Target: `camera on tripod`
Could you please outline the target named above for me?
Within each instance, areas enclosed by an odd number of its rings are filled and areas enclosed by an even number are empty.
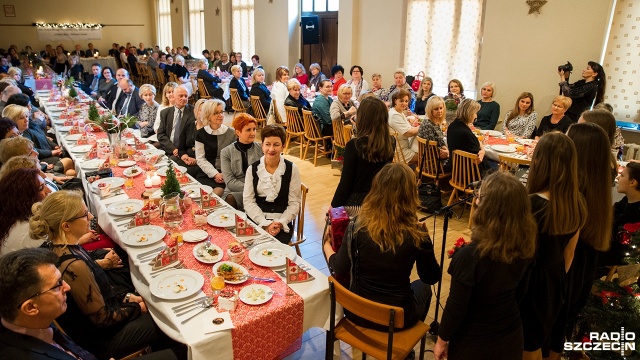
[[[558,66],[558,72],[563,71],[566,73],[574,71],[573,70],[573,66],[568,60],[567,63],[563,65]]]

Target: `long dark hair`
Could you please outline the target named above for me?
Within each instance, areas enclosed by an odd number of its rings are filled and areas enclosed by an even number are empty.
[[[359,156],[372,163],[383,162],[393,157],[394,151],[394,145],[388,129],[388,112],[385,104],[379,99],[375,97],[368,97],[363,99],[361,104],[357,111],[358,127],[357,138],[364,140],[358,143],[363,145],[358,148]]]
[[[20,168],[12,171],[3,176],[0,180],[0,194],[13,194],[10,196],[5,196],[0,203],[0,240],[4,241],[13,225],[20,221],[27,221],[32,214],[30,209],[34,203],[41,201],[39,189],[40,185],[38,178],[40,171],[34,168]]]
[[[606,85],[606,77],[602,65],[593,61],[589,61],[588,64],[595,73],[597,73],[596,80],[598,83],[598,88],[595,99],[596,104],[603,102]]]

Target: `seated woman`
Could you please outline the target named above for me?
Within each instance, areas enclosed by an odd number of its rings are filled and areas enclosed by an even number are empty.
[[[323,136],[333,136],[332,118],[330,113],[330,109],[334,99],[331,98],[332,88],[331,80],[325,79],[319,82],[319,86],[318,88],[319,92],[315,99],[312,107],[313,115],[318,121],[321,128],[321,132]]]
[[[508,131],[517,136],[527,139],[531,138],[537,124],[537,114],[534,110],[534,99],[532,94],[528,92],[523,92],[517,99],[514,109],[507,111],[502,131],[504,135]]]
[[[332,273],[342,278],[353,277],[350,286],[351,292],[373,301],[404,308],[404,327],[408,328],[420,321],[424,321],[427,314],[432,294],[429,286],[439,281],[441,276],[440,268],[435,258],[433,245],[424,223],[419,223],[415,210],[419,204],[414,173],[406,164],[392,163],[384,166],[374,178],[371,190],[365,198],[359,215],[353,219],[347,228],[342,246],[336,254],[328,240],[323,245],[323,250]],[[345,316],[358,325],[377,328],[381,327],[348,312]],[[410,277],[415,264],[419,279],[411,282]]]
[[[480,105],[475,101],[471,99],[464,99],[457,108],[456,119],[450,125],[447,131],[447,141],[451,157],[455,150],[461,150],[473,154],[477,154],[481,172],[487,172],[491,167],[486,157],[485,159],[485,151],[483,146],[470,128],[477,115],[477,113],[480,109]]]
[[[190,74],[185,66],[185,58],[179,55],[175,57],[175,67],[174,72],[176,76],[178,83],[186,88],[189,96],[193,94],[194,89],[190,78]]]
[[[14,79],[18,88],[22,91],[22,93],[28,96],[32,102],[35,101],[34,97],[34,93],[32,89],[26,86],[22,77],[22,70],[18,67],[10,67],[7,73],[9,77]]]
[[[412,112],[415,107],[415,93],[409,84],[406,83],[406,77],[404,69],[398,68],[394,73],[394,84],[389,88],[387,98],[389,102],[393,94],[401,90],[406,90],[409,94],[409,102],[408,107]],[[386,104],[390,107],[394,106],[392,102]]]
[[[222,149],[220,156],[221,160],[221,169],[226,186],[223,198],[228,203],[237,209],[243,210],[243,195],[246,172],[249,166],[259,160],[263,155],[261,144],[255,141],[257,122],[250,114],[242,113],[233,119],[232,125],[239,140]]]
[[[7,138],[11,138],[15,137],[20,136],[18,129],[18,125],[12,120],[8,118],[4,117],[0,117],[0,140]]]
[[[100,79],[97,92],[98,102],[100,103],[104,103],[107,96],[112,89],[116,84],[115,76],[113,71],[110,67],[106,67],[102,69],[102,76]]]
[[[331,207],[350,206],[361,206],[364,199],[371,189],[373,179],[383,166],[393,161],[394,151],[396,145],[388,130],[388,114],[384,102],[374,97],[364,98],[358,110],[358,130],[355,138],[347,142],[344,151],[343,169],[340,180],[331,202]]]
[[[531,213],[526,189],[515,177],[503,172],[497,172],[484,178],[475,201],[478,207],[474,214],[471,243],[455,251],[448,270],[451,275],[451,286],[434,350],[435,359],[521,359],[523,352],[523,335],[518,303],[526,291],[527,271],[536,250],[536,223]],[[494,349],[495,344],[501,344],[499,357]]]
[[[425,109],[427,105],[428,100],[435,95],[433,92],[433,81],[429,76],[425,76],[422,81],[420,87],[416,96],[416,100],[415,107],[414,111],[416,115],[425,115],[426,111]]]
[[[445,107],[447,110],[447,123],[449,124],[455,120],[456,116],[456,110],[459,104],[466,99],[463,86],[460,80],[456,79],[452,79],[448,85],[448,94],[443,98],[445,102]]]
[[[4,139],[0,141],[0,164],[3,164],[2,168],[11,161],[12,158],[16,157],[27,156],[33,159],[37,164],[39,169],[42,171],[50,170],[48,164],[43,162],[38,162],[38,153],[34,150],[32,141],[20,136],[17,136]],[[46,173],[43,173],[46,178],[48,184],[53,191],[57,190],[57,186],[54,184],[62,184],[73,177],[71,176],[58,176],[50,171]],[[0,167],[0,173],[4,172]]]
[[[34,204],[32,209],[33,215],[29,220],[30,236],[36,239],[48,239],[53,252],[60,257],[58,267],[62,275],[62,279],[71,286],[67,300],[67,311],[57,319],[67,333],[80,346],[102,359],[108,351],[109,356],[121,357],[146,346],[161,347],[172,342],[157,328],[148,312],[144,299],[136,294],[130,279],[130,275],[122,261],[114,251],[102,252],[103,258],[97,263],[89,252],[77,244],[81,238],[90,232],[89,225],[93,216],[85,206],[81,192],[59,191],[45,198],[43,202]],[[105,267],[112,269],[107,272],[99,265],[101,261]]]
[[[243,200],[246,213],[253,221],[282,243],[287,244],[291,241],[293,233],[293,223],[299,211],[301,202],[301,183],[300,176],[297,166],[283,157],[282,153],[286,137],[286,133],[283,127],[276,125],[266,125],[261,131],[263,156],[247,169],[243,193]]]
[[[295,79],[290,79],[287,83],[287,87],[289,94],[285,101],[284,106],[297,107],[302,120],[302,110],[306,110],[311,111],[312,109],[310,104],[301,94],[301,86],[299,82]]]
[[[294,74],[293,78],[298,80],[301,85],[305,85],[305,87],[308,83],[309,78],[304,66],[302,63],[296,63],[294,67]]]
[[[253,84],[250,91],[250,96],[258,96],[261,104],[266,114],[270,113],[269,112],[272,100],[271,96],[271,92],[264,83],[265,79],[265,71],[261,68],[257,68],[253,70],[252,76],[252,80]]]
[[[0,255],[4,255],[10,252],[29,247],[39,247],[45,240],[34,240],[29,235],[29,224],[28,220],[31,215],[31,207],[34,203],[42,201],[51,191],[41,174],[40,170],[33,167],[31,168],[21,168],[13,170],[3,174],[0,180],[0,193],[5,194],[11,193],[14,195],[8,196],[0,203]],[[4,172],[4,166],[2,170]]]
[[[286,123],[286,114],[284,108],[284,103],[289,94],[286,83],[288,82],[289,78],[289,69],[285,66],[279,66],[276,71],[276,79],[272,85],[271,94],[273,100],[276,101],[277,109],[282,121]]]
[[[175,88],[179,86],[176,82],[167,82],[163,89],[162,98],[162,102],[159,106],[156,112],[156,117],[153,128],[153,129],[156,134],[160,125],[160,112],[168,107],[174,106],[174,101],[173,92]]]
[[[222,53],[221,55],[221,59],[218,65],[216,66],[218,67],[220,72],[225,72],[229,73],[232,65],[234,65],[229,62],[229,57],[227,53]]]
[[[444,104],[444,100],[437,96],[433,96],[428,100],[426,107],[427,120],[423,120],[420,125],[418,131],[417,136],[426,140],[427,142],[432,141],[436,141],[440,149],[439,156],[443,164],[444,171],[448,173],[451,169],[451,162],[448,160],[450,155],[441,127],[442,124],[446,123]]]
[[[393,132],[397,133],[401,150],[407,163],[416,163],[418,159],[418,143],[414,138],[418,132],[418,127],[410,123],[404,114],[404,112],[408,109],[410,93],[403,89],[394,92],[391,98],[392,106],[389,111],[389,126]]]
[[[351,100],[352,94],[352,90],[350,86],[343,84],[338,90],[337,97],[336,101],[332,101],[330,107],[331,121],[342,121],[346,124],[353,122],[355,122],[355,118],[357,110],[355,103]]]
[[[352,97],[355,99],[359,99],[361,95],[369,91],[369,86],[366,80],[363,79],[364,72],[362,68],[358,65],[353,65],[350,70],[350,74],[351,78],[346,84],[352,88],[352,93],[353,93]]]
[[[206,99],[200,98],[194,105],[194,116],[196,120],[195,125],[195,127],[196,131],[202,128],[208,124],[208,121],[203,121],[202,114],[202,107],[204,104],[208,99]]]
[[[553,131],[558,131],[564,133],[568,130],[569,126],[574,123],[568,116],[564,115],[571,105],[572,101],[571,98],[561,95],[559,95],[554,98],[551,109],[553,113],[542,118],[538,127],[534,133],[536,140],[546,133]]]
[[[233,76],[229,84],[229,89],[236,89],[245,108],[250,108],[249,95],[250,97],[249,91],[243,78],[242,77],[242,68],[238,65],[233,65],[231,68],[231,72]]]
[[[208,70],[208,64],[207,60],[199,60],[198,65],[199,69],[197,75],[197,79],[202,80],[205,87],[209,95],[213,97],[218,99],[223,100],[224,90],[217,85],[222,81],[219,77],[211,74]]]
[[[333,96],[337,95],[338,89],[339,89],[341,85],[346,84],[346,80],[343,76],[344,72],[344,68],[340,65],[336,65],[331,68],[331,73],[332,77],[330,80],[332,81],[333,85]]]
[[[198,181],[213,188],[216,195],[222,196],[225,188],[225,181],[221,167],[221,151],[235,141],[235,133],[233,129],[223,124],[225,104],[221,100],[215,99],[210,99],[202,105],[201,114],[201,118],[203,122],[207,122],[207,125],[196,131],[195,138],[195,155],[197,164],[201,170],[196,177]]]
[[[482,130],[494,130],[500,115],[500,105],[492,99],[495,95],[495,84],[491,82],[485,82],[481,88],[481,99],[477,100],[481,107],[481,108],[477,115],[477,119],[474,123],[474,126]]]
[[[70,69],[69,67],[68,73],[69,77],[74,77],[72,78],[76,81],[84,82],[84,69],[83,65],[79,63],[79,57],[76,55],[74,55],[69,57],[69,63]]]
[[[138,115],[139,124],[142,138],[147,138],[155,133],[154,126],[159,105],[155,100],[156,90],[154,86],[149,84],[143,84],[139,90],[139,95],[144,101]]]
[[[327,79],[325,75],[321,72],[321,68],[319,64],[317,63],[312,63],[309,67],[309,71],[311,75],[309,79],[309,87],[316,91],[319,91],[320,87],[320,81],[323,80]]]

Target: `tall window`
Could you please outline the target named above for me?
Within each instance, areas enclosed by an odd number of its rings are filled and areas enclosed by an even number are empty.
[[[189,46],[191,55],[195,57],[202,57],[202,52],[205,48],[205,34],[204,11],[204,0],[189,0]]]
[[[476,78],[480,46],[482,35],[482,20],[483,0],[408,0],[408,15],[406,29],[406,41],[404,67],[408,74],[415,74],[422,70],[434,80],[434,92],[441,94],[447,94],[447,83],[455,77],[461,81],[465,89],[465,94],[468,98],[476,89]],[[468,94],[466,89],[472,90]]]
[[[249,59],[255,52],[254,12],[254,0],[232,0],[232,51],[243,53],[243,59]]]
[[[158,0],[157,7],[158,5],[158,11],[157,34],[158,44],[162,50],[167,46],[172,46],[171,15],[170,0]]]
[[[312,12],[339,11],[339,0],[302,0],[302,13]]]

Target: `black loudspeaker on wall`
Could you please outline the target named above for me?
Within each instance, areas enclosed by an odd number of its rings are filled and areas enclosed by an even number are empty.
[[[319,44],[319,17],[316,15],[311,15],[307,16],[302,16],[301,19],[302,35],[303,39],[303,45],[314,44]]]

